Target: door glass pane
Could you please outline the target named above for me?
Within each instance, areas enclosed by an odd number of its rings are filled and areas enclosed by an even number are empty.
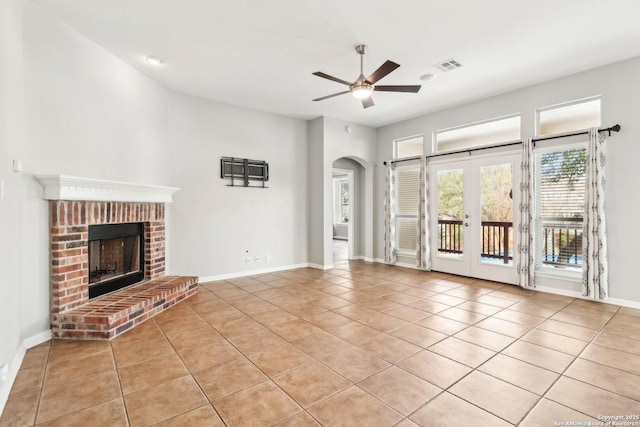
[[[438,200],[438,255],[459,256],[463,255],[463,243],[464,193],[463,191],[464,173],[462,168],[438,171],[437,176]]]
[[[480,254],[481,262],[494,263],[513,265],[513,212],[512,189],[512,167],[510,163],[480,166],[481,196],[480,200],[481,206],[481,249]]]

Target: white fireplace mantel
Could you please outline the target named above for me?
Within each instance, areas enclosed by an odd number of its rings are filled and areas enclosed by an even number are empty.
[[[43,198],[47,200],[72,200],[95,201],[130,202],[167,203],[172,202],[172,195],[180,188],[115,181],[60,175],[39,175],[35,177],[44,187]]]

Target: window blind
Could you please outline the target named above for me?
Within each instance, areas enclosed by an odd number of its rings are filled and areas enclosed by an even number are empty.
[[[397,245],[399,251],[415,251],[417,246],[419,194],[420,186],[420,172],[419,167],[397,169],[395,172],[396,176],[395,183],[396,185],[395,192],[397,199],[396,225]]]

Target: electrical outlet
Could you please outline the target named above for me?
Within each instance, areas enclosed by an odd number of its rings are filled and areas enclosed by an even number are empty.
[[[251,257],[247,256],[246,259],[246,264],[250,264],[251,262]]]
[[[6,381],[8,377],[9,368],[8,364],[4,364],[1,368],[1,375],[2,381]]]
[[[256,263],[259,263],[260,262],[260,258],[261,257],[257,256],[254,258],[254,262]]]

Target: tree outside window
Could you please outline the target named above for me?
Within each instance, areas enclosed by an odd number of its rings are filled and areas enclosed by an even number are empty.
[[[345,223],[349,222],[349,184],[347,180],[343,180],[340,184],[340,190],[341,212],[341,223]]]

